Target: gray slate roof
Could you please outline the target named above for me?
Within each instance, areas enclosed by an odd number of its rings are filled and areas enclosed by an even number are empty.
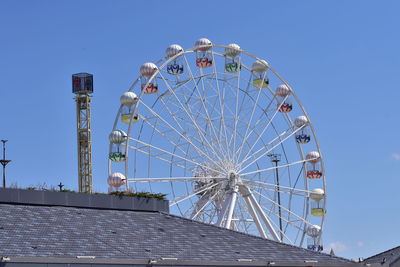
[[[368,258],[363,261],[365,263],[379,263],[384,264],[382,263],[391,264],[399,260],[400,260],[400,246],[397,247],[393,248],[383,252],[375,255]]]
[[[85,208],[0,204],[0,256],[17,257],[45,257],[76,258],[76,256],[95,256],[99,258],[128,259],[158,259],[162,257],[177,258],[181,260],[220,261],[235,261],[241,258],[250,259],[254,261],[299,262],[304,263],[305,259],[330,264],[350,264],[350,260],[292,246],[207,224],[160,212],[152,212],[117,210],[105,210]]]

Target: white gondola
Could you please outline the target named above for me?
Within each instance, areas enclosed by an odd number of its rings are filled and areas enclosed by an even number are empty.
[[[123,143],[127,141],[127,135],[124,131],[120,130],[114,130],[109,136],[109,140],[111,144],[111,149],[109,153],[109,159],[112,161],[117,162],[121,162],[126,160],[126,158],[125,151],[123,147]]]
[[[157,93],[158,89],[158,87],[157,82],[155,78],[151,80],[151,78],[156,71],[157,71],[157,67],[154,63],[148,62],[142,65],[140,69],[140,72],[142,76],[141,83],[141,88],[145,95],[146,94],[152,94]]]
[[[309,225],[306,230],[306,232],[309,237],[307,240],[307,248],[310,250],[318,251],[322,251],[323,249],[321,238],[321,227],[317,225]]]
[[[319,188],[314,188],[310,193],[310,199],[314,200],[311,203],[311,214],[315,216],[322,216],[325,214],[324,203],[324,199],[325,195],[324,190]]]
[[[205,38],[200,38],[200,39],[196,41],[195,45],[196,57],[196,66],[200,68],[207,68],[213,65],[213,61],[212,56],[210,49],[212,48],[212,44],[211,41]]]
[[[132,92],[125,92],[120,98],[120,102],[122,106],[121,111],[121,122],[128,124],[130,123],[132,117],[132,122],[135,123],[139,120],[139,116],[137,112],[137,109],[133,106],[138,102],[138,98],[136,94]]]
[[[287,113],[291,111],[292,111],[293,107],[292,102],[290,98],[290,89],[284,84],[282,84],[278,86],[276,90],[276,97],[278,102],[277,105],[278,111],[282,113]]]
[[[306,176],[311,179],[320,179],[322,176],[323,175],[322,168],[320,161],[320,154],[316,151],[312,151],[308,153],[306,157],[307,163],[306,170]]]
[[[266,71],[267,71],[269,65],[268,64],[265,60],[258,60],[254,62],[252,66],[253,80],[253,85],[257,88],[261,89],[262,88],[267,88],[269,84],[269,79],[268,79]]]
[[[172,75],[182,74],[184,69],[182,58],[179,56],[171,60],[167,65],[167,72]],[[183,52],[183,48],[180,46],[176,44],[173,44],[168,47],[166,51],[166,54],[168,58],[171,58],[182,52]]]
[[[240,51],[240,46],[236,44],[229,44],[225,49],[225,70],[226,72],[235,73],[241,70],[240,56],[241,50]]]
[[[109,192],[116,191],[118,191],[121,186],[125,184],[126,184],[126,177],[121,173],[117,172],[110,174],[107,180],[107,182],[109,186]]]
[[[309,124],[308,120],[306,116],[300,116],[296,118],[294,123],[297,128],[301,128],[295,135],[296,142],[302,144],[306,144],[310,142],[311,138],[311,136],[307,125]]]

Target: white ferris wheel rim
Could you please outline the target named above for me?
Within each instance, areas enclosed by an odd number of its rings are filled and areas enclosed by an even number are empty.
[[[312,123],[302,104],[292,88],[290,86],[270,65],[268,69],[284,84],[291,90],[291,95],[299,106],[303,115],[308,119],[308,126],[311,132],[317,151],[320,155],[320,159],[321,169],[324,174],[322,178],[324,191],[326,196],[326,189],[325,170],[323,164],[323,159],[319,144],[315,134],[315,131]],[[169,177],[147,178],[135,179],[129,178],[128,172],[129,156],[129,149],[133,147],[128,146],[129,142],[126,142],[125,151],[126,155],[125,168],[125,172],[128,182],[139,183],[153,181],[161,182],[182,181],[186,179],[186,181],[192,181],[203,177]],[[157,65],[162,63],[151,77],[146,85],[147,86],[157,75],[161,76],[164,83],[168,88],[168,83],[163,76],[162,70],[164,70],[167,64],[179,57],[195,52],[195,47],[181,52],[170,58],[164,57],[156,62]],[[224,56],[224,55],[213,50],[213,48],[226,48],[226,45],[222,45],[212,44],[212,49],[209,51],[214,59],[215,56]],[[305,181],[306,189],[302,191],[307,195],[303,197],[307,198],[305,206],[305,210],[309,210],[309,204],[307,196],[311,191],[308,186],[308,181],[306,177]],[[307,162],[301,145],[297,145],[301,160],[296,164],[301,162],[305,164]],[[130,141],[140,142],[140,140],[130,138],[133,124],[131,118],[128,128],[128,137]],[[135,106],[136,109],[141,105],[147,105],[141,100],[144,95],[142,90],[138,96],[139,100]],[[259,58],[240,48],[241,53],[246,55],[255,60],[263,60]],[[122,105],[121,105],[114,123],[113,130],[117,129],[118,122],[121,112]],[[299,216],[301,220],[303,220],[305,226],[312,225],[307,219],[308,214],[306,211],[305,216]],[[191,197],[192,196],[185,196],[188,198],[179,198],[171,201],[171,205],[174,205]],[[140,75],[131,86],[128,91],[132,91],[140,81]],[[305,229],[298,229],[303,231],[300,246],[303,242],[305,237],[306,231]],[[323,215],[320,225],[322,230],[325,219],[325,215]],[[109,175],[112,171],[112,162],[109,160]],[[213,177],[213,179],[226,179],[221,172],[221,177]],[[285,115],[288,121],[292,124],[291,118],[286,113]],[[188,61],[185,56],[186,65],[184,65],[190,69]],[[241,66],[251,72],[251,69],[241,64]],[[325,196],[323,204],[324,210],[326,205],[326,198]],[[215,75],[217,74],[215,63],[213,66]],[[205,191],[211,188],[207,187],[200,189]],[[279,189],[284,193],[283,186]],[[212,185],[213,188],[218,185],[218,183]],[[191,78],[194,79],[193,75],[190,71]],[[294,191],[294,188],[286,188],[290,190]],[[169,86],[168,91],[173,90]],[[273,93],[269,87],[268,88],[273,95]],[[290,212],[290,209],[284,212]],[[272,186],[270,183],[268,186]],[[271,120],[272,123],[273,118]]]

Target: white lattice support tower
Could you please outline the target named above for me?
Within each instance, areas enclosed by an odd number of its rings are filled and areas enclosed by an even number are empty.
[[[92,170],[91,137],[91,117],[90,112],[91,94],[93,91],[93,75],[86,73],[79,73],[72,76],[73,86],[73,91],[76,95],[75,99],[76,103],[77,127],[78,160],[78,180],[79,192],[85,192],[92,193]]]

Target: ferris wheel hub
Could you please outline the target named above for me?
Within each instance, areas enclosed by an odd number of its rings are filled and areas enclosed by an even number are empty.
[[[229,171],[227,176],[229,180],[236,180],[238,178],[238,174],[233,170],[231,170]]]
[[[228,189],[233,189],[238,186],[237,185],[239,181],[239,176],[234,170],[230,170],[230,172],[229,170],[227,175],[228,183]]]

